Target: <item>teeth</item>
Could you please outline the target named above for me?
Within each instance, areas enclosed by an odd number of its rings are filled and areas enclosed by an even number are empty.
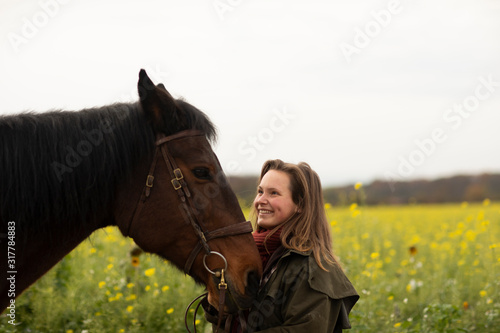
[[[260,210],[259,213],[268,214],[272,213],[272,211],[266,210]]]

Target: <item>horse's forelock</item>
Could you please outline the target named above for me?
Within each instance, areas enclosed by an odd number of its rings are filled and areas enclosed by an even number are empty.
[[[196,129],[202,131],[210,142],[215,143],[217,139],[217,130],[215,126],[211,121],[206,114],[201,111],[181,98],[176,100],[177,105],[181,108],[184,113],[186,124],[187,129]],[[181,130],[179,127],[177,131]]]

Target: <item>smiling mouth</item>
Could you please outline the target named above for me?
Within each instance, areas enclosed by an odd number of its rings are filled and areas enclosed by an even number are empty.
[[[259,214],[269,214],[273,213],[273,211],[267,210],[259,210]]]

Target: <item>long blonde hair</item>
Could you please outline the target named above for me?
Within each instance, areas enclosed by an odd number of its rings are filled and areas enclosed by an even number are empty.
[[[303,162],[296,164],[290,163],[286,163],[279,159],[265,161],[260,174],[259,183],[267,172],[270,170],[282,171],[288,175],[290,179],[290,187],[293,202],[297,205],[297,212],[294,214],[285,222],[276,227],[270,234],[282,227],[280,238],[284,247],[304,252],[312,250],[315,259],[319,267],[326,271],[326,269],[321,262],[321,258],[328,263],[332,264],[337,262],[332,249],[332,239],[330,229],[325,212],[321,182],[318,175],[307,163]],[[252,208],[252,218],[255,223],[256,215],[255,207]]]

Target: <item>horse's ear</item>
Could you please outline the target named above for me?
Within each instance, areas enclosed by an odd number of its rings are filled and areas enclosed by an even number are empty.
[[[165,91],[167,91],[165,87],[162,83],[160,83],[156,86],[159,88]]]
[[[175,100],[166,89],[162,83],[157,86],[156,87],[148,76],[145,70],[141,69],[139,74],[138,91],[141,105],[145,115],[152,124],[156,132],[165,132],[169,123],[176,118],[178,111]]]

